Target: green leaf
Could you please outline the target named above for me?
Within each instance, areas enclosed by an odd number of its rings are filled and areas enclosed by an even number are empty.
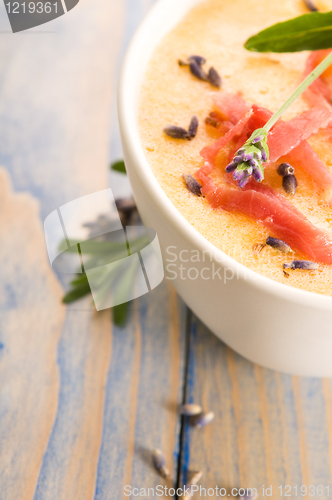
[[[73,302],[80,299],[86,295],[90,293],[91,293],[89,284],[85,274],[84,275],[85,279],[86,280],[82,279],[79,284],[74,285],[74,287],[63,297],[62,302],[66,304]],[[78,280],[75,282],[78,283]],[[73,284],[75,281],[71,283]]]
[[[115,325],[121,327],[126,323],[127,318],[129,310],[129,307],[131,302],[127,302],[113,307],[112,309],[113,315],[113,320]]]
[[[316,50],[332,48],[332,11],[323,13],[317,12],[302,15],[293,19],[284,22],[278,23],[262,31],[248,39],[245,44],[245,48],[250,51],[267,52],[294,52],[306,50]]]
[[[112,163],[110,168],[115,171],[125,174],[127,173],[126,171],[125,164],[123,160],[119,160],[117,161]]]

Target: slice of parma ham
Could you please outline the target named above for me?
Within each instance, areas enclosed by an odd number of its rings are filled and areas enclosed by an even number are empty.
[[[286,242],[293,250],[297,251],[306,258],[324,264],[332,264],[332,244],[325,232],[315,226],[301,213],[281,195],[277,193],[267,186],[262,185],[252,182],[242,189],[225,186],[216,186],[210,177],[211,165],[205,165],[195,174],[203,186],[201,190],[212,207],[246,215],[262,224],[275,236]]]
[[[321,106],[326,108],[332,111],[331,98],[332,100],[332,91],[328,84],[324,78],[324,74],[330,70],[327,70],[311,84],[308,88],[303,94],[303,96],[310,106]],[[331,51],[331,49],[325,49],[312,52],[309,56],[307,60],[305,69],[303,77],[308,76],[312,71]]]
[[[328,108],[316,106],[287,121],[279,120],[268,134],[268,144],[270,155],[270,163],[277,162],[279,158],[286,156],[289,162],[293,160],[303,168],[313,178],[318,189],[324,190],[332,186],[332,175],[324,164],[313,150],[306,140],[312,135],[317,133],[321,128],[325,128],[331,121],[332,113]],[[237,150],[241,148],[253,131],[264,126],[273,114],[268,109],[253,105],[227,133],[212,144],[202,149],[200,153],[204,160],[213,167],[219,152],[233,141],[234,145],[230,153],[230,159]],[[237,116],[245,110],[245,104],[241,97],[237,95],[233,101],[229,98],[230,94],[225,94],[223,98],[219,97],[219,106],[222,102],[227,101],[227,109],[225,104],[224,111],[228,113],[228,118]],[[230,113],[234,104],[235,114]]]

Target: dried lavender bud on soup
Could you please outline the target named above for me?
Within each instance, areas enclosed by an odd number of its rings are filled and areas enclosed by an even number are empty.
[[[182,176],[184,180],[186,186],[188,190],[192,193],[197,196],[201,196],[201,190],[202,186],[192,175],[188,174],[183,174]]]
[[[191,120],[189,127],[189,131],[188,132],[191,138],[194,138],[196,135],[198,127],[198,118],[194,115]]]
[[[215,69],[216,68],[211,67],[209,70],[207,77],[207,78],[211,85],[216,86],[214,87],[220,88],[222,83],[221,77]]]
[[[166,127],[162,130],[166,133],[165,134],[172,138],[177,139],[185,139],[190,140],[191,138],[188,132],[182,127],[174,125],[171,125]]]

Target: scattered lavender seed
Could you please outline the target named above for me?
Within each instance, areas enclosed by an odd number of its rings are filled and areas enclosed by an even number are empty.
[[[188,132],[190,137],[193,138],[195,137],[197,132],[198,126],[198,118],[194,115],[191,120],[190,123]]]
[[[198,428],[201,428],[209,424],[213,420],[215,416],[213,412],[210,412],[206,413],[202,413],[193,419],[193,425]]]
[[[303,260],[293,260],[292,262],[283,264],[283,269],[290,269],[295,270],[293,269],[311,270],[315,270],[319,267],[317,263],[309,261]]]
[[[188,132],[182,127],[174,125],[166,126],[163,130],[169,137],[177,139],[186,139],[190,140],[191,138]]]
[[[284,277],[288,278],[289,277],[289,273],[287,273],[283,268],[283,271]]]
[[[293,166],[288,163],[282,163],[278,166],[277,171],[277,172],[280,176],[291,175],[295,174],[295,170]]]
[[[220,88],[222,83],[222,82],[221,78],[219,74],[215,69],[216,68],[211,67],[208,72],[207,78],[211,85],[216,86],[214,87]]]
[[[195,485],[199,482],[203,475],[204,474],[200,471],[190,472],[190,479],[188,485]]]
[[[208,125],[210,125],[214,127],[215,128],[217,128],[219,123],[216,119],[211,117],[212,116],[209,116],[205,118],[205,123]]]
[[[266,244],[272,247],[273,248],[285,253],[291,252],[292,250],[290,246],[283,241],[279,239],[269,236],[266,240]]]
[[[188,57],[187,61],[180,59],[178,61],[179,66],[189,66],[191,62],[194,62],[200,66],[204,64],[205,64],[206,60],[204,57],[197,55],[192,55]]]
[[[182,176],[184,180],[186,186],[188,190],[192,193],[197,196],[201,196],[201,190],[202,186],[192,175],[188,174],[183,174]]]
[[[309,10],[313,12],[317,12],[318,10],[318,8],[317,8],[312,0],[303,0],[306,6]]]
[[[284,190],[289,194],[294,195],[298,186],[296,178],[294,175],[285,175],[283,178],[282,185]]]
[[[207,76],[205,72],[200,65],[195,62],[196,61],[191,61],[189,65],[190,70],[192,74],[192,75],[201,80],[205,81],[207,80]]]
[[[154,449],[152,454],[153,458],[154,465],[157,470],[161,475],[163,477],[166,479],[170,479],[170,474],[168,468],[166,467],[166,463],[165,458],[162,452],[158,449]]]
[[[200,405],[194,404],[185,404],[180,407],[180,414],[187,416],[194,416],[198,415],[202,413],[202,408]]]
[[[189,491],[184,494],[181,498],[181,500],[190,500],[193,496],[193,492],[191,488],[193,486],[197,484],[200,480],[202,476],[203,475],[201,471],[197,471],[199,472],[192,472],[190,475],[190,479],[188,483],[185,486],[186,489],[189,489]]]
[[[202,65],[206,63],[206,59],[204,57],[197,55],[192,55],[188,57],[189,62],[193,61],[197,63],[197,64],[201,66]]]
[[[245,494],[238,497],[245,500],[256,500],[258,496],[257,491],[255,493],[250,489],[252,491],[248,491],[248,489],[247,489]]]

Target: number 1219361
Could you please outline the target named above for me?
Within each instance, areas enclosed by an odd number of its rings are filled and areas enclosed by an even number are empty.
[[[23,2],[22,3],[16,2],[10,2],[6,3],[7,11],[9,14],[22,13],[41,13],[39,14],[45,13],[50,14],[48,13],[54,12],[56,15],[58,6],[56,1],[55,3],[49,2],[44,3],[40,2],[34,2]]]
[[[330,493],[330,485],[324,486],[320,485],[316,486],[312,485],[307,486],[305,485],[297,486],[285,485],[283,486],[279,486],[278,488],[280,492],[281,497],[307,496],[318,497],[329,497]]]

